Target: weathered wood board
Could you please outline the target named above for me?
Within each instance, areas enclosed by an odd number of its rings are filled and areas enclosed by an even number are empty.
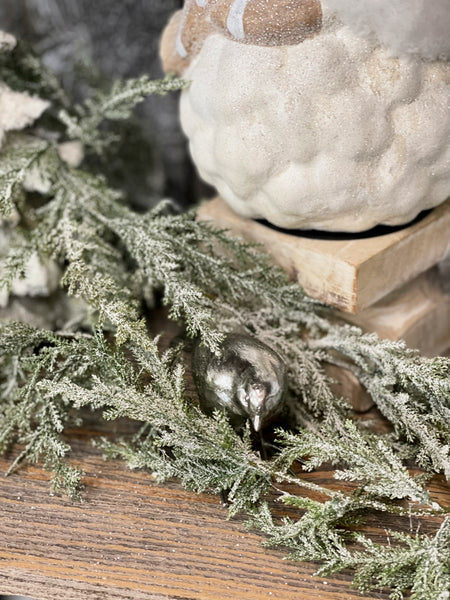
[[[348,573],[326,577],[313,576],[318,565],[285,561],[281,550],[267,549],[261,546],[262,537],[244,527],[242,517],[226,521],[227,512],[217,497],[187,492],[174,480],[158,486],[149,473],[129,471],[121,461],[105,461],[89,441],[92,436],[109,434],[104,430],[96,430],[94,424],[70,436],[74,451],[70,459],[84,469],[86,486],[83,503],[74,503],[63,497],[49,495],[48,475],[37,466],[28,466],[2,481],[0,488],[0,594],[24,594],[35,600],[362,600],[388,600],[389,593],[360,594],[349,586],[351,579]],[[440,525],[440,518],[411,519],[379,514],[370,518],[364,529],[378,542],[386,542],[386,528],[417,531],[420,522],[420,532],[433,534]],[[302,475],[318,484],[336,486],[348,485],[333,479],[333,471],[324,469]],[[450,489],[440,476],[435,479],[430,488],[434,499],[448,505],[450,501]],[[278,515],[291,514],[288,508],[276,503]],[[6,471],[10,462],[0,457],[0,473]]]
[[[442,260],[450,254],[450,199],[418,222],[408,227],[383,235],[360,239],[313,239],[276,230],[258,222],[238,216],[225,203],[220,197],[203,204],[198,210],[198,219],[208,220],[248,240],[263,244],[273,260],[298,280],[308,294],[344,311],[355,314],[372,305],[382,298]]]
[[[381,337],[395,341],[402,340],[410,347],[418,349],[425,356],[434,356],[444,353],[450,346],[450,292],[446,289],[444,277],[437,268],[432,268],[355,316],[342,313],[344,319],[357,325],[367,331],[375,332]]]

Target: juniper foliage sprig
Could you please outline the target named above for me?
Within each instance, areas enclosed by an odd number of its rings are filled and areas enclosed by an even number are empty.
[[[40,391],[39,383],[43,373],[51,371],[56,381],[68,371],[74,379],[82,379],[91,377],[95,366],[87,354],[77,354],[75,346],[55,337],[51,332],[37,331],[21,324],[15,324],[12,328],[6,327],[1,329],[1,337],[0,362],[3,379],[0,388],[1,407],[0,416],[0,452],[4,453],[15,441],[24,447],[11,465],[9,473],[22,461],[37,462],[44,457],[44,467],[53,472],[52,486],[54,490],[64,489],[71,498],[79,497],[81,471],[65,463],[63,459],[70,449],[69,445],[61,439],[61,435],[65,427],[73,420],[70,415],[70,405],[62,396],[56,401]]]
[[[5,83],[15,90],[26,92],[32,95],[40,96],[53,102],[61,108],[70,109],[73,104],[55,74],[43,64],[39,57],[27,43],[21,40],[15,41],[15,39],[13,44],[0,47],[0,61],[1,81]]]
[[[47,148],[47,143],[41,140],[34,143],[25,144],[21,143],[20,136],[9,140],[7,145],[3,152],[3,158],[0,163],[0,217],[9,217],[13,212],[17,204],[21,205],[20,200],[23,194],[22,185],[26,177],[39,161],[40,156],[44,153]]]
[[[406,439],[418,463],[425,468],[431,468],[437,472],[443,471],[448,479],[450,478],[449,414],[450,406],[450,375],[449,360],[442,357],[431,359],[425,359],[418,356],[417,352],[406,348],[404,344],[379,339],[373,334],[361,335],[360,331],[349,326],[343,336],[341,328],[331,327],[326,336],[314,343],[314,347],[337,351],[352,360],[356,367],[356,373],[371,395],[382,413],[393,425],[398,436]],[[432,372],[432,378],[427,377]]]
[[[285,446],[278,460],[291,464],[301,459],[304,471],[311,471],[325,464],[337,465],[334,475],[335,479],[358,482],[364,492],[381,497],[385,496],[394,499],[407,497],[422,503],[429,503],[429,495],[424,491],[421,483],[416,483],[391,447],[377,435],[360,432],[354,422],[346,420],[345,429],[340,431],[339,437],[335,436],[337,431],[329,426],[322,427],[319,432],[304,431],[294,435],[281,430],[279,435]]]
[[[81,141],[85,147],[91,147],[96,153],[102,153],[105,147],[118,139],[111,133],[102,135],[100,127],[105,120],[116,121],[123,121],[130,117],[135,106],[152,94],[164,95],[169,92],[179,90],[184,84],[180,79],[169,77],[160,81],[152,81],[145,75],[138,78],[122,81],[117,81],[108,92],[97,92],[94,97],[89,99],[83,104],[77,104],[72,112],[62,108],[58,115],[66,129],[66,133],[69,138]]]
[[[410,600],[446,600],[450,586],[450,517],[445,518],[435,536],[419,535],[408,535],[388,530],[389,544],[383,545],[376,543],[361,533],[351,534],[343,528],[348,522],[348,518],[358,512],[358,507],[353,505],[352,500],[345,502],[333,500],[323,503],[296,498],[293,503],[309,510],[298,522],[285,518],[281,524],[275,523],[269,507],[265,504],[256,511],[250,523],[268,536],[267,546],[272,547],[282,546],[291,550],[290,558],[294,560],[319,562],[323,564],[317,573],[321,575],[329,575],[344,569],[352,569],[355,573],[353,585],[363,592],[391,589],[390,600],[402,600],[406,589],[411,591]]]
[[[60,117],[57,133],[42,137],[11,134],[0,155],[1,208],[6,215],[16,208],[22,224],[11,233],[10,250],[2,265],[0,280],[6,288],[25,271],[29,257],[35,253],[60,264],[64,289],[88,303],[92,331],[48,332],[13,323],[0,325],[0,452],[18,442],[22,449],[16,462],[41,460],[54,474],[53,486],[76,497],[82,474],[66,460],[70,447],[62,435],[67,427],[79,424],[84,407],[100,411],[104,419],[129,418],[142,427],[132,439],[102,442],[106,455],[124,458],[133,468],[146,468],[161,481],[176,476],[190,490],[220,493],[228,499],[231,515],[244,511],[251,519],[251,523],[269,537],[269,543],[291,548],[295,559],[320,561],[329,572],[351,567],[357,573],[355,581],[363,590],[378,585],[392,587],[398,599],[402,591],[412,587],[417,600],[435,599],[448,582],[448,520],[434,538],[399,536],[399,544],[387,549],[345,529],[371,510],[403,514],[430,514],[435,510],[420,479],[411,477],[396,449],[400,442],[425,470],[449,473],[450,360],[422,358],[400,344],[381,340],[349,326],[336,325],[323,305],[311,299],[281,271],[273,267],[258,249],[194,219],[194,214],[173,215],[165,203],[143,216],[129,209],[118,192],[109,188],[103,176],[68,167],[59,157],[54,141],[74,137],[102,152],[102,120],[126,118],[147,92],[162,92],[184,85],[182,81],[149,82],[146,78],[115,85],[110,94],[97,94],[82,108],[73,108],[53,80],[44,75],[31,78],[31,88],[51,95],[54,115]],[[163,353],[149,333],[144,291],[158,290],[173,319],[183,322],[188,336],[195,337],[218,353],[223,333],[238,328],[264,340],[279,351],[288,365],[289,401],[295,431],[280,431],[275,441],[278,451],[271,460],[262,460],[248,431],[238,436],[222,413],[206,417],[185,392],[183,359],[176,347]],[[394,435],[381,439],[354,423],[349,405],[333,393],[324,363],[338,363],[345,359],[394,428]],[[355,486],[353,494],[318,485],[290,470],[294,459],[307,471],[332,461],[338,479],[350,480]],[[295,492],[281,492],[280,500],[304,512],[297,520],[276,523],[266,499],[286,483]],[[37,169],[48,190],[38,204],[28,202],[21,184],[32,169]],[[11,55],[0,64],[0,76],[15,84]],[[16,84],[26,89],[27,72],[18,61]],[[408,510],[393,502],[401,498],[416,503]],[[322,503],[308,497],[310,491],[330,498]],[[430,550],[434,551],[432,564],[424,559]]]

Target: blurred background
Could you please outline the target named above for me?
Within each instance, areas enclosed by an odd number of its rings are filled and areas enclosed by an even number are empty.
[[[148,74],[153,78],[163,77],[158,51],[161,33],[171,14],[182,6],[184,0],[77,0],[0,0],[0,29],[10,32],[33,45],[49,68],[60,76],[66,88],[75,99],[81,100],[93,86],[108,87],[114,79]],[[146,208],[162,197],[171,197],[184,207],[208,192],[199,182],[188,155],[186,140],[181,131],[178,118],[178,94],[171,94],[165,97],[152,97],[138,107],[135,118],[123,128],[121,146],[113,149],[101,171],[109,170],[111,184],[125,189],[136,206]]]

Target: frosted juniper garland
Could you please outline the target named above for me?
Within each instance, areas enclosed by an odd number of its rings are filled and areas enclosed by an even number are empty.
[[[8,132],[20,131],[33,124],[48,108],[51,103],[34,95],[13,90],[0,80],[0,148],[6,144],[6,136]],[[17,296],[34,296],[47,295],[56,289],[59,279],[59,272],[56,266],[49,262],[43,263],[35,252],[29,259],[25,269],[27,277],[14,280],[11,289],[12,293]],[[10,242],[11,230],[18,222],[18,213],[13,209],[6,219],[0,219],[0,258],[6,253]],[[13,50],[16,44],[15,38],[10,34],[0,31],[0,52],[5,52]],[[34,171],[27,173],[26,181],[28,189],[37,189],[41,192],[43,183],[40,178],[38,172]],[[4,177],[12,166],[9,160],[3,156],[0,160],[0,177]],[[0,292],[0,307],[6,307],[9,295],[3,288]],[[32,147],[33,141],[22,139],[23,145],[27,144]],[[26,158],[22,165],[26,169]]]
[[[181,73],[192,83],[182,94],[181,121],[190,142],[191,153],[200,173],[239,214],[264,219],[284,228],[315,228],[327,230],[362,231],[380,223],[395,225],[410,221],[423,210],[439,205],[450,196],[450,112],[448,108],[450,96],[450,41],[450,4],[445,0],[437,0],[431,4],[424,0],[370,3],[329,0],[186,0],[184,10],[173,17],[162,40],[162,54],[166,70]]]

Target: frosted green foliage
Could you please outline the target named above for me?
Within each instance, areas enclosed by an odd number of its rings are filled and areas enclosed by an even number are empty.
[[[407,497],[423,503],[429,502],[428,494],[410,476],[407,470],[390,446],[378,436],[369,433],[363,434],[352,421],[346,421],[344,431],[340,430],[340,437],[335,436],[337,431],[328,426],[323,427],[319,432],[312,433],[307,431],[294,435],[281,432],[280,436],[284,441],[286,448],[280,455],[280,459],[285,460],[290,464],[296,460],[300,459],[304,470],[311,471],[326,463],[334,465],[344,465],[348,468],[338,468],[334,475],[336,479],[363,483],[361,490],[370,494],[397,499]]]
[[[38,331],[19,323],[0,325],[0,453],[20,445],[13,469],[23,461],[42,462],[53,474],[53,487],[76,498],[83,474],[69,462],[70,446],[63,436],[66,427],[82,426],[83,411],[90,409],[106,420],[128,418],[140,429],[134,437],[101,442],[106,455],[126,460],[131,467],[146,469],[159,481],[175,477],[190,491],[219,493],[228,501],[231,515],[241,512],[276,545],[291,548],[293,559],[318,561],[330,572],[351,567],[357,572],[356,583],[363,589],[388,585],[400,599],[401,591],[411,587],[419,600],[443,598],[441,591],[448,588],[448,520],[434,538],[403,535],[386,548],[353,531],[368,511],[417,516],[443,513],[430,499],[421,478],[410,476],[403,457],[412,457],[427,471],[449,473],[450,410],[449,359],[424,359],[402,346],[336,323],[325,306],[309,298],[257,249],[196,219],[193,212],[175,216],[166,202],[144,215],[133,212],[101,175],[70,167],[59,159],[57,141],[74,137],[100,153],[106,140],[99,129],[104,119],[125,119],[147,93],[164,93],[185,84],[180,80],[149,82],[145,77],[113,86],[111,93],[94,95],[83,107],[73,108],[55,80],[22,48],[0,56],[0,80],[51,99],[54,129],[36,130],[33,136],[9,134],[0,159],[0,206],[3,215],[18,211],[20,226],[11,231],[10,249],[1,266],[0,284],[7,287],[22,274],[32,253],[58,261],[62,274],[61,285],[68,293],[83,299],[89,309],[90,330]],[[279,430],[274,440],[272,457],[264,459],[250,428],[238,435],[221,412],[207,417],[185,391],[185,363],[179,346],[161,353],[158,340],[147,334],[152,314],[145,305],[150,292],[160,296],[171,317],[183,324],[185,333],[219,354],[223,333],[239,330],[256,336],[278,351],[287,364],[290,431]],[[390,436],[376,436],[356,421],[350,405],[332,392],[325,364],[346,364],[364,384],[394,430]],[[352,482],[340,490],[314,483],[291,464],[295,461],[307,471],[332,463],[338,481]],[[271,493],[303,515],[298,518],[276,523],[267,501]],[[27,175],[37,171],[46,185],[42,194],[28,195],[22,186]],[[330,500],[322,503],[308,498],[311,491]],[[289,494],[279,488],[289,484]]]
[[[64,488],[70,497],[78,497],[81,473],[77,468],[64,464],[63,459],[71,447],[60,438],[65,426],[70,419],[68,412],[71,405],[63,398],[54,401],[42,392],[38,384],[43,372],[51,370],[57,379],[69,371],[73,377],[89,377],[91,360],[86,354],[77,355],[68,350],[73,347],[58,339],[50,332],[39,332],[16,323],[12,328],[0,328],[1,341],[0,362],[3,379],[0,389],[1,406],[0,417],[0,451],[6,452],[14,441],[24,446],[11,466],[10,472],[22,461],[37,462],[43,457],[46,468],[54,472],[53,483],[54,489]]]
[[[15,208],[14,198],[18,201],[22,193],[22,185],[27,175],[38,162],[41,155],[47,148],[47,144],[41,140],[26,145],[20,142],[20,137],[16,136],[11,138],[10,142],[0,151],[0,216],[9,217]]]
[[[179,90],[184,84],[179,78],[169,78],[159,81],[150,80],[147,75],[136,79],[115,82],[109,93],[99,92],[92,98],[87,100],[85,104],[75,106],[73,114],[64,109],[60,111],[59,117],[66,128],[66,132],[69,138],[79,140],[87,147],[91,147],[100,154],[106,146],[116,139],[115,136],[102,134],[99,129],[104,120],[111,120],[116,121],[129,119],[136,105],[152,94],[164,95],[172,91]]]
[[[409,535],[388,531],[389,545],[378,545],[362,534],[349,533],[337,525],[345,526],[357,510],[352,501],[333,500],[323,503],[306,500],[292,503],[288,497],[287,503],[307,508],[308,512],[299,520],[284,519],[280,524],[275,523],[267,504],[253,514],[251,524],[265,533],[269,538],[265,545],[291,548],[290,558],[296,560],[321,562],[323,566],[318,571],[318,575],[327,575],[349,568],[355,571],[354,586],[364,593],[376,589],[392,589],[391,600],[400,600],[404,598],[403,592],[411,591],[411,600],[447,600],[450,588],[450,517],[445,518],[434,538],[423,535]]]
[[[54,101],[56,105],[69,109],[72,104],[54,73],[44,66],[39,58],[27,44],[19,40],[14,48],[7,52],[0,52],[0,80],[3,81],[12,88],[18,91],[25,91],[32,95],[36,95],[42,98],[49,100]]]
[[[415,453],[416,459],[422,467],[432,467],[436,472],[443,471],[449,480],[450,476],[450,419],[450,361],[443,357],[431,359],[421,357],[415,352],[406,348],[403,343],[397,343],[378,339],[374,334],[362,335],[359,329],[348,327],[345,331],[341,328],[330,328],[329,334],[314,343],[314,347],[335,350],[351,359],[354,363],[356,368],[355,372],[372,396],[381,412],[394,425],[397,436],[404,436]]]
[[[434,538],[420,535],[413,536],[403,535],[397,532],[388,532],[394,541],[401,542],[402,546],[395,545],[385,546],[375,544],[366,538],[358,535],[357,540],[364,546],[364,552],[355,553],[347,566],[356,569],[355,585],[363,591],[372,590],[374,580],[380,589],[384,587],[392,588],[394,592],[390,595],[393,600],[403,598],[402,591],[411,588],[411,600],[447,600],[450,592],[450,518],[446,517]]]

